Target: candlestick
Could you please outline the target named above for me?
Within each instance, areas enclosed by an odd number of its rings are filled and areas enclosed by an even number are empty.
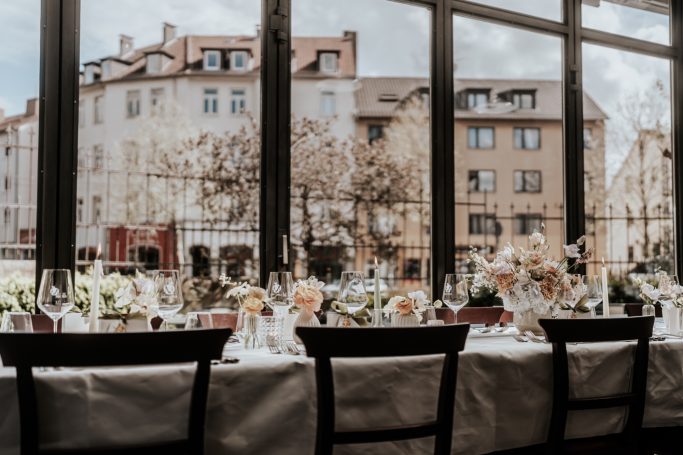
[[[97,255],[94,264],[93,275],[92,296],[90,309],[89,330],[92,334],[98,332],[99,305],[100,293],[100,281],[103,274],[103,269],[102,262],[99,258],[101,253],[101,245],[98,245]]]
[[[609,298],[609,294],[608,279],[607,269],[605,265],[604,256],[602,259],[602,266],[601,270],[602,274],[602,282],[603,304],[603,318],[610,318]]]
[[[381,300],[380,283],[380,278],[379,267],[377,257],[375,257],[374,289],[374,302],[373,327],[382,327],[383,325],[382,304]]]

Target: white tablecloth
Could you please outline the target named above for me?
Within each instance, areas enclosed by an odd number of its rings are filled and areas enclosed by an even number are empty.
[[[190,365],[147,368],[68,370],[37,373],[43,444],[66,447],[159,439],[184,432],[192,369]],[[316,424],[314,361],[304,356],[273,355],[265,351],[244,351],[230,346],[228,354],[241,358],[238,364],[213,366],[206,429],[208,454],[313,454]],[[453,444],[453,453],[474,454],[544,442],[551,409],[551,345],[518,342],[508,337],[470,338],[460,359]],[[421,358],[334,360],[339,428],[369,424],[385,425],[419,422],[433,418],[442,356]],[[683,425],[683,341],[651,342],[645,426]],[[634,342],[569,345],[571,372],[577,396],[591,396],[626,388]],[[14,369],[2,368],[0,374],[0,454],[18,454],[19,428]],[[624,411],[608,410],[570,414],[568,435],[574,437],[608,433],[623,423]],[[334,453],[430,453],[432,439],[384,445],[346,446]]]

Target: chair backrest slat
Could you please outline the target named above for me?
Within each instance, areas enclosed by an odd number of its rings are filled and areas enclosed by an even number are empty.
[[[401,328],[328,328],[298,327],[296,333],[303,341],[306,347],[307,355],[316,359],[316,375],[318,412],[316,442],[316,455],[331,455],[335,444],[380,442],[399,434],[404,439],[414,437],[435,436],[435,454],[450,454],[458,361],[458,353],[464,349],[469,327],[468,323],[437,327]],[[420,425],[413,425],[401,435],[400,428],[336,432],[335,427],[335,413],[334,386],[331,358],[338,357],[355,358],[370,357],[419,356],[445,354],[440,385],[436,421]]]
[[[36,366],[99,367],[104,366],[148,365],[197,362],[197,367],[191,393],[187,438],[178,442],[190,453],[203,454],[206,405],[210,372],[210,361],[221,358],[224,345],[233,331],[228,329],[151,333],[95,334],[0,333],[0,353],[4,366],[15,366],[17,371],[17,390],[19,403],[21,455],[39,455],[39,419],[35,385],[32,368]],[[106,448],[99,447],[89,453],[95,454]],[[166,447],[168,442],[162,442],[158,447]],[[80,449],[83,454],[89,452]],[[145,446],[150,450],[155,447]],[[70,453],[67,448],[63,453]]]

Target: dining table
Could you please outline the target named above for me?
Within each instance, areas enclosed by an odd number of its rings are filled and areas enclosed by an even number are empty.
[[[36,370],[41,442],[43,448],[79,447],[165,440],[183,435],[187,425],[187,413],[194,368],[192,364],[145,367]],[[314,360],[302,354],[274,354],[267,348],[244,350],[239,343],[228,343],[223,355],[236,359],[236,363],[212,365],[205,437],[207,454],[314,454],[316,428],[316,389]],[[473,329],[459,358],[452,450],[453,454],[477,454],[541,443],[546,439],[552,404],[552,344],[517,340],[508,332],[481,333]],[[434,418],[443,355],[419,357],[333,359],[337,429],[386,426],[424,422]],[[629,383],[635,342],[568,344],[571,393],[580,398],[626,391]],[[644,421],[646,427],[683,425],[683,339],[671,337],[650,343],[646,403]],[[19,421],[14,368],[0,368],[0,454],[19,454]],[[598,435],[619,431],[625,420],[625,410],[617,408],[570,413],[567,426],[567,438]],[[338,446],[336,454],[431,454],[433,439],[426,439],[377,444]]]

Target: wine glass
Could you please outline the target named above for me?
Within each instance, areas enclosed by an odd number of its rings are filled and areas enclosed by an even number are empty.
[[[164,321],[165,329],[169,330],[168,320],[174,316],[183,306],[183,300],[180,276],[179,270],[158,270],[153,273],[156,298],[153,301],[152,308],[156,313]]]
[[[602,280],[601,276],[597,275],[589,275],[584,277],[584,283],[586,286],[587,304],[586,306],[590,309],[592,317],[595,317],[595,307],[602,302],[603,298],[603,293]]]
[[[0,325],[0,332],[4,333],[19,332],[25,332],[29,333],[34,331],[33,330],[31,318],[31,314],[27,312],[6,312],[3,316],[2,322]]]
[[[349,326],[351,316],[365,307],[368,303],[368,297],[366,291],[364,273],[357,271],[346,271],[341,274],[340,288],[337,301],[346,307],[346,316],[343,321],[343,326]]]
[[[293,304],[294,283],[292,277],[291,272],[270,272],[267,290],[267,298],[269,306],[273,309],[275,315],[279,317],[284,318]]]
[[[53,332],[57,334],[57,329],[58,321],[75,305],[74,292],[70,270],[66,269],[44,269],[37,297],[37,304],[40,309],[53,320]]]
[[[465,274],[446,274],[445,279],[442,300],[454,313],[455,323],[458,323],[457,317],[458,311],[468,303],[469,299],[469,276]]]

